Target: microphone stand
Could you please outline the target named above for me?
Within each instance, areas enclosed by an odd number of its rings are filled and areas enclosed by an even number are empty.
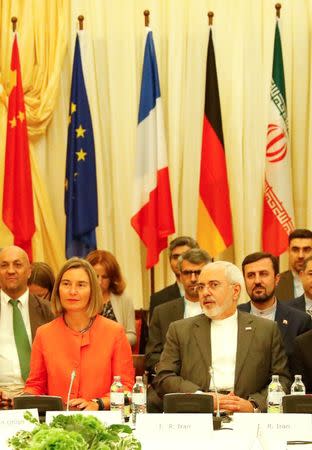
[[[221,419],[220,412],[220,403],[219,394],[217,390],[214,378],[214,371],[212,367],[211,368],[210,366],[209,371],[211,377],[212,385],[213,392],[215,393],[216,401],[216,416],[213,415],[213,428],[214,430],[218,430],[221,429],[222,417]]]
[[[67,401],[66,411],[69,411],[69,402],[72,389],[73,384],[76,374],[75,370],[74,369],[71,373],[71,376],[69,388],[68,392]]]

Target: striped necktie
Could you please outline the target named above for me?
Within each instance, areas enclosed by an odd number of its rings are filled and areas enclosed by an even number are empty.
[[[13,327],[15,342],[19,360],[21,371],[21,375],[25,382],[29,374],[30,366],[30,359],[31,349],[25,325],[21,312],[18,306],[19,300],[15,300],[11,299],[9,302],[13,308]]]

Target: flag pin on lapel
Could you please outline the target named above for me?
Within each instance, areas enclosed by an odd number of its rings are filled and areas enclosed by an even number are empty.
[[[288,322],[285,318],[282,323],[284,323],[282,324],[287,326],[288,324]]]
[[[248,331],[252,330],[252,327],[249,326],[244,328],[246,329],[244,330]]]

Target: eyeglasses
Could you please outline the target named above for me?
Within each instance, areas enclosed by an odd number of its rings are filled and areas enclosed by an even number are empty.
[[[201,273],[201,269],[197,269],[199,270],[182,270],[181,273],[185,276],[191,277],[194,274],[197,278]]]
[[[170,259],[177,260],[178,260],[178,258],[182,255],[180,254],[172,254],[170,258]]]
[[[206,289],[213,291],[215,291],[217,290],[225,284],[224,282],[216,281],[217,280],[213,280],[205,284],[201,283],[197,284],[196,288],[198,292],[202,292]],[[231,286],[234,283],[230,283]]]

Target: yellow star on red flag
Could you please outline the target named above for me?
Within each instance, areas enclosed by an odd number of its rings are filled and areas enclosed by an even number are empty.
[[[17,127],[16,126],[16,122],[17,124],[16,119],[16,117],[14,117],[10,120],[9,121],[11,128]]]
[[[19,111],[17,115],[17,118],[21,121],[19,122],[23,122],[25,118],[25,113],[23,111]]]

